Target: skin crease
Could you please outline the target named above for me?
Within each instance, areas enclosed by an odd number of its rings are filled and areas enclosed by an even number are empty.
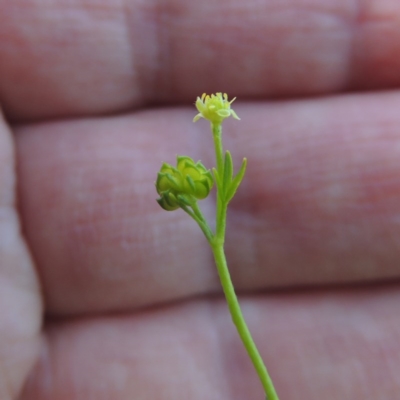
[[[400,256],[400,163],[399,130],[400,6],[396,0],[204,1],[78,1],[0,0],[0,176],[0,398],[6,400],[263,399],[262,389],[232,325],[207,245],[198,227],[181,211],[166,213],[155,202],[154,180],[162,161],[173,163],[176,154],[186,154],[210,167],[214,164],[211,139],[206,121],[193,122],[195,96],[219,90],[239,99],[232,105],[242,121],[227,120],[224,124],[224,144],[232,152],[236,167],[244,155],[250,160],[246,177],[229,209],[226,249],[228,260],[246,318],[282,400],[384,400],[400,398],[398,342],[400,338],[399,296]],[[213,197],[199,203],[209,218],[213,216]]]

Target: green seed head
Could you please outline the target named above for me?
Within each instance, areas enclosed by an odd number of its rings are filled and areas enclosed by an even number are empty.
[[[174,167],[166,163],[163,164],[158,174],[156,184],[156,189],[161,198],[157,200],[161,207],[167,210],[173,210],[178,208],[182,205],[188,206],[195,201],[206,198],[210,192],[213,186],[213,178],[211,174],[200,161],[196,163],[190,157],[184,156],[177,156],[177,166]]]

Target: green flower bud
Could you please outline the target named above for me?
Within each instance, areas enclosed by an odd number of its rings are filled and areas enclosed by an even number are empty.
[[[164,162],[158,174],[156,185],[157,191],[160,195],[163,192],[171,189],[171,186],[174,186],[175,191],[180,185],[179,180],[177,180],[177,173],[176,168]]]
[[[178,209],[180,206],[178,200],[173,193],[172,193],[168,190],[164,192],[163,193],[159,199],[157,199],[158,204],[164,209],[168,211],[172,211]]]
[[[213,178],[211,172],[205,168],[201,162],[195,163],[190,157],[184,156],[177,156],[177,168],[165,163],[163,164],[157,177],[156,186],[157,191],[161,198],[157,200],[161,207],[167,210],[174,210],[181,206],[187,206],[196,201],[207,197],[213,185]]]
[[[213,186],[213,178],[211,172],[205,168],[205,167],[200,161],[196,163],[190,157],[182,156],[177,156],[177,168],[182,175],[183,179],[183,188],[182,192],[191,195],[200,200],[206,198],[210,192]]]

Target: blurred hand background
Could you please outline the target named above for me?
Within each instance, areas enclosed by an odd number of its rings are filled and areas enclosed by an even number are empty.
[[[214,165],[211,135],[207,122],[192,123],[196,95],[223,91],[238,98],[233,107],[242,120],[224,122],[224,142],[238,162],[245,156],[249,159],[248,173],[228,213],[227,256],[246,318],[282,400],[383,400],[400,398],[399,305],[400,229],[400,3],[395,0],[235,0],[205,1],[0,0],[0,102],[3,114],[0,124],[0,398],[4,400],[178,400],[263,399],[262,389],[231,322],[208,246],[196,224],[181,211],[167,213],[157,205],[154,183],[161,162],[174,162],[176,154],[188,155],[210,167]],[[213,206],[211,197],[200,204],[211,219]]]

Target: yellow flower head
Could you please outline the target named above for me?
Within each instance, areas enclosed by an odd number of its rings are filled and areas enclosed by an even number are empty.
[[[201,118],[204,118],[208,120],[213,124],[221,124],[224,119],[230,116],[236,119],[240,119],[235,112],[230,106],[236,98],[228,102],[228,97],[226,93],[218,93],[210,95],[203,94],[200,99],[198,96],[195,104],[199,113],[194,117],[193,122],[195,122]]]

